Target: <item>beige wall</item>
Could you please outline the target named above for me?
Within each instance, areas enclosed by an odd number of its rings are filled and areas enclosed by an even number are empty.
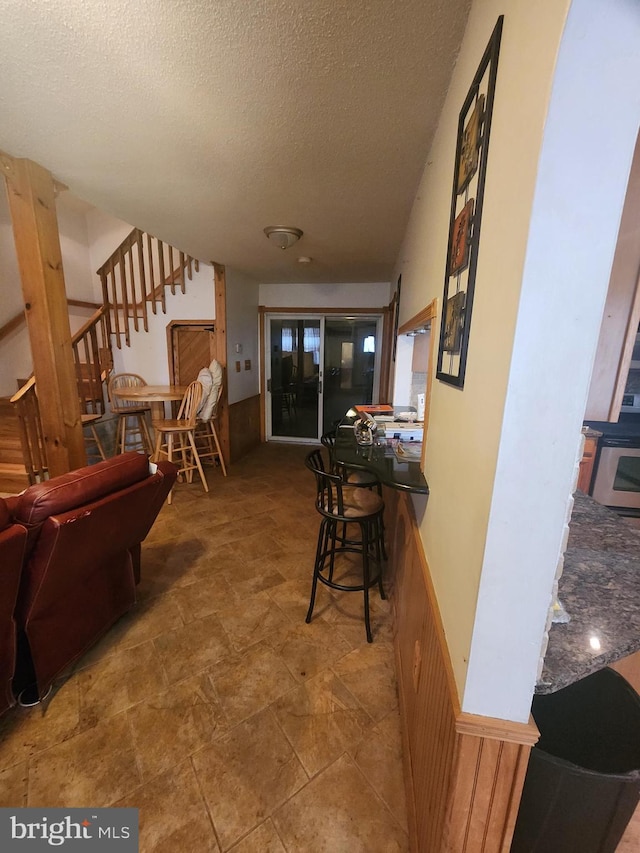
[[[436,297],[441,305],[458,113],[499,13],[505,12],[490,148],[466,379],[463,391],[434,380],[425,471],[431,491],[428,502],[416,501],[422,538],[436,589],[463,710],[512,720],[527,720],[574,471],[575,456],[624,190],[637,129],[638,99],[628,81],[636,78],[637,4],[616,0],[604,6],[596,0],[575,0],[564,30],[569,0],[499,2],[475,0],[458,61],[416,199],[393,280],[402,273],[401,323]]]
[[[506,18],[502,40],[485,191],[485,199],[466,378],[463,392],[435,381],[433,385],[426,471],[431,493],[421,529],[441,608],[459,692],[463,695],[491,501],[513,335],[539,151],[556,53],[568,3],[551,0],[537,4],[513,2]],[[503,5],[494,1],[474,4],[446,103],[415,203],[398,267],[402,275],[401,323],[436,297],[441,306],[458,115],[468,88]]]

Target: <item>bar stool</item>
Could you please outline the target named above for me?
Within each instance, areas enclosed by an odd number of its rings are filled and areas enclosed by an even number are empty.
[[[349,485],[340,475],[327,470],[320,449],[315,449],[308,454],[305,461],[306,467],[315,475],[317,488],[316,509],[322,518],[319,530],[309,608],[306,617],[307,624],[311,621],[314,607],[318,581],[330,588],[342,591],[363,591],[365,628],[368,643],[372,642],[369,608],[369,588],[377,584],[381,598],[386,599],[382,583],[382,568],[383,564],[381,523],[384,505],[381,497],[374,491]],[[334,579],[336,568],[336,558],[349,553],[361,555],[362,565],[362,583],[341,583]],[[358,527],[359,538],[350,538],[350,531],[354,526]]]
[[[104,448],[97,432],[95,424],[102,418],[102,414],[82,413],[81,416],[83,430],[89,430],[90,435],[85,434],[85,444],[88,462],[92,458],[96,458],[101,461],[106,461],[107,457]]]
[[[113,394],[114,390],[121,388],[146,386],[146,382],[140,375],[128,373],[122,373],[111,376],[108,387],[108,395],[112,412],[118,415],[118,421],[115,446],[115,454],[123,453],[129,450],[141,450],[150,454],[153,449],[153,445],[146,420],[146,416],[150,409],[149,405],[145,405],[120,399]]]
[[[382,486],[380,482],[373,473],[362,469],[353,468],[336,462],[335,457],[334,449],[336,437],[336,426],[330,430],[326,431],[321,437],[321,443],[328,449],[331,465],[331,470],[335,473],[340,474],[348,485],[356,486],[360,488],[370,489],[374,489],[381,498],[382,496]],[[384,518],[382,517],[380,522],[381,538],[381,546],[383,557],[387,560],[387,554],[385,544],[385,535]]]

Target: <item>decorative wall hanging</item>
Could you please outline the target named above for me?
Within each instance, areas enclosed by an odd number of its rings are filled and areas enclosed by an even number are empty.
[[[440,380],[462,388],[464,384],[477,263],[488,149],[503,19],[500,15],[459,114],[450,218],[449,236],[443,294],[444,315],[441,323],[436,377]]]

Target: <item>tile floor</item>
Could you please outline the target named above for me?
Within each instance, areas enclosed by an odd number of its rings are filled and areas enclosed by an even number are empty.
[[[374,644],[366,644],[359,594],[332,595],[321,587],[312,624],[305,624],[318,518],[313,508],[314,482],[302,464],[306,449],[272,444],[263,446],[232,467],[226,480],[218,469],[209,471],[210,494],[195,485],[177,485],[172,506],[165,506],[143,547],[139,603],[56,685],[54,694],[43,706],[30,710],[14,708],[0,719],[0,806],[136,806],[140,809],[141,852],[192,851],[378,853],[408,850],[398,711],[389,608],[371,591]]]
[[[30,710],[15,708],[0,718],[0,806],[134,806],[140,809],[141,853],[213,852],[254,853],[383,853],[408,850],[398,711],[389,608],[371,591],[373,644],[366,644],[359,594],[332,595],[321,586],[312,625],[305,624],[318,519],[313,507],[314,481],[303,465],[306,448],[272,444],[263,446],[233,466],[226,480],[218,469],[208,471],[209,495],[198,486],[177,485],[172,506],[165,506],[144,545],[139,603],[64,677],[44,706]],[[640,851],[640,807],[618,847],[618,853]]]

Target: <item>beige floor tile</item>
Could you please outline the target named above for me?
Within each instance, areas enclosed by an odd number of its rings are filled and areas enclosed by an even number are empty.
[[[305,680],[328,668],[352,650],[352,646],[320,617],[307,624],[301,620],[297,623],[281,627],[266,637],[264,643],[274,650],[285,663],[292,674],[298,679]]]
[[[312,776],[329,765],[351,745],[357,744],[373,726],[371,719],[338,678],[331,671],[321,673],[287,694],[275,703],[273,710],[283,730],[292,744],[307,773]]]
[[[141,781],[136,764],[133,743],[126,717],[124,713],[102,722],[93,728],[38,754],[30,763],[28,801],[28,806],[48,806],[71,807],[89,806],[104,807],[121,798],[140,785]]]
[[[25,807],[27,803],[28,767],[26,762],[23,762],[3,771],[0,771],[0,808],[18,808]]]
[[[320,616],[335,627],[337,631],[356,647],[366,642],[363,594],[359,592],[337,592],[329,589],[319,583],[313,614],[313,618]],[[370,622],[374,644],[392,641],[392,625],[390,604],[380,598],[377,587],[371,587],[369,594]]]
[[[112,716],[143,700],[146,696],[155,694],[165,689],[166,685],[160,659],[152,642],[148,642],[132,648],[119,650],[91,666],[82,669],[76,674],[79,691],[81,720],[83,727],[91,727],[107,717]]]
[[[307,572],[307,577],[291,579],[271,588],[267,593],[295,624],[304,624],[309,605],[311,586],[311,573]]]
[[[371,730],[354,748],[350,746],[349,751],[362,773],[388,807],[398,823],[407,831],[407,812],[403,771],[402,766],[402,744],[400,726],[400,716],[398,711],[392,711]]]
[[[303,851],[307,853],[388,853],[406,853],[409,849],[406,833],[400,828],[349,757],[343,756],[314,779],[271,816],[287,851]]]
[[[138,765],[144,781],[154,777],[178,764],[196,751],[208,745],[227,731],[227,722],[210,680],[205,672],[170,686],[169,690],[152,695],[128,711],[128,719],[133,736]]]
[[[267,564],[261,559],[237,565],[224,571],[223,576],[228,582],[236,600],[241,601],[253,595],[283,583],[286,579],[275,566]]]
[[[243,530],[237,541],[229,542],[216,550],[216,559],[226,560],[230,568],[236,565],[256,559],[273,552],[281,550],[281,545],[267,532],[253,533],[253,521],[250,526],[245,520],[244,522],[238,522],[238,530]]]
[[[382,643],[372,643],[359,647],[341,659],[334,665],[333,669],[374,720],[380,721],[398,706],[397,689],[394,665],[394,654],[392,645]]]
[[[105,636],[102,642],[106,644],[111,650],[132,648],[183,625],[183,621],[176,603],[170,596],[162,595],[142,600],[116,623]],[[90,660],[91,652],[86,658]]]
[[[0,769],[4,769],[24,761],[29,757],[72,737],[81,731],[78,684],[73,678],[62,684],[54,686],[54,691],[46,701],[39,706],[27,709],[16,706],[0,717]]]
[[[242,723],[214,745],[194,755],[192,760],[212,817],[215,829],[223,850],[226,850],[268,817],[306,783],[307,777],[299,761],[270,711],[265,711]]]
[[[171,593],[179,608],[183,620],[186,625],[193,621],[213,614],[228,607],[230,602],[234,600],[233,592],[228,582],[224,577],[222,572],[217,572],[208,576],[200,576],[194,583],[174,589]]]
[[[232,847],[229,853],[287,853],[279,837],[271,820],[267,820],[253,831],[241,841]]]
[[[297,682],[291,674],[282,659],[270,649],[260,644],[251,648],[235,660],[222,662],[211,669],[209,673],[226,715],[231,725],[246,719],[271,704],[295,686]]]
[[[187,760],[169,772],[160,776],[113,804],[117,807],[131,807],[139,809],[140,853],[212,853],[216,853],[220,850],[215,837],[209,815],[190,761]]]
[[[218,614],[220,620],[235,649],[243,650],[263,639],[271,632],[281,627],[288,625],[289,621],[285,615],[275,604],[266,592],[262,591],[245,599],[230,603],[228,607]]]
[[[183,679],[187,676],[195,674],[211,666],[226,656],[230,651],[229,640],[217,616],[213,615],[189,623],[155,638],[155,645],[170,684]]]

